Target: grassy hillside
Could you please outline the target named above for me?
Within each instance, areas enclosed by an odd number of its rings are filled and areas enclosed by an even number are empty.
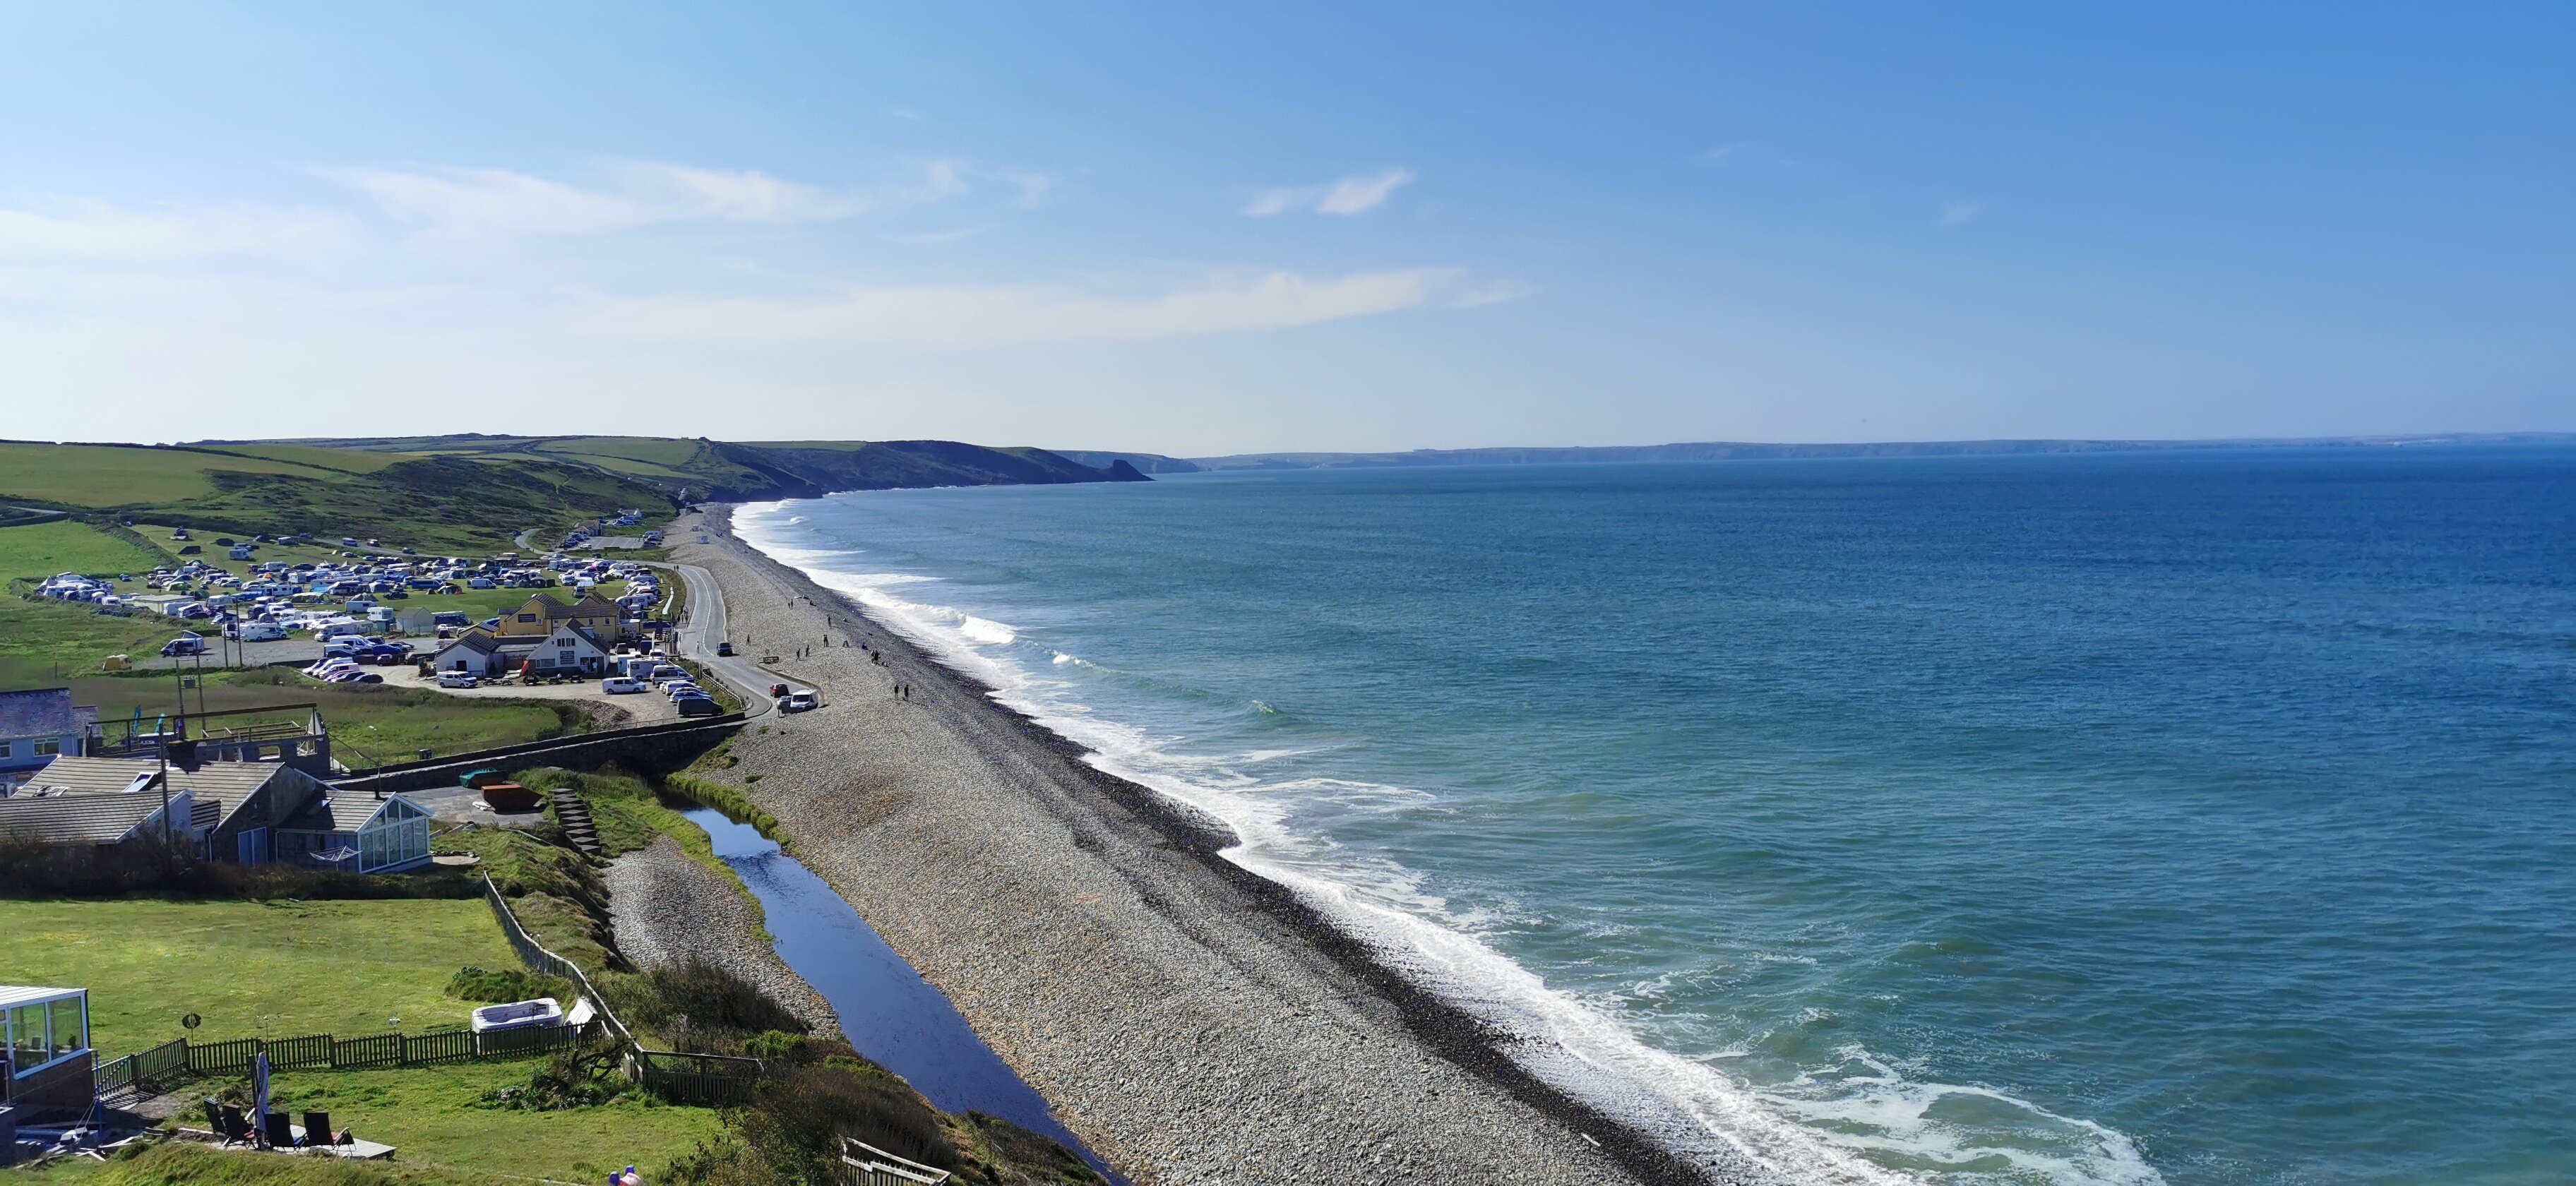
[[[370,538],[427,551],[486,552],[508,548],[515,532],[534,527],[544,538],[618,509],[668,507],[668,476],[656,471],[633,477],[579,458],[520,452],[344,449],[306,443],[222,443],[170,447],[0,442],[0,500],[88,513],[103,520],[128,519],[246,535],[261,533]]]
[[[105,507],[185,501],[214,493],[217,472],[251,475],[290,475],[324,481],[345,478],[347,474],[273,458],[164,447],[0,442],[0,498],[68,507]]]
[[[302,447],[326,451],[385,451],[487,460],[520,459],[583,467],[701,500],[743,500],[811,496],[841,490],[960,485],[1047,484],[1114,480],[1106,471],[1038,448],[996,448],[941,441],[795,441],[742,443],[680,438],[622,437],[523,437],[462,434],[420,438],[343,438],[295,442]]]
[[[64,519],[46,523],[0,529],[0,584],[19,579],[41,580],[66,571],[99,577],[147,571],[167,561],[125,537],[89,524]]]
[[[515,533],[532,528],[542,540],[620,508],[666,508],[676,500],[736,500],[808,497],[841,490],[1142,480],[1141,474],[1108,472],[1035,448],[993,448],[943,441],[809,441],[737,443],[698,439],[613,436],[534,437],[463,434],[435,437],[203,442],[178,447],[0,442],[0,503],[228,533],[370,538],[427,552],[483,553],[508,548]]]

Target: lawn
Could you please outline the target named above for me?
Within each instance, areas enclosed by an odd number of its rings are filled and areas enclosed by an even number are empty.
[[[357,1036],[385,1031],[396,1016],[405,1031],[464,1022],[470,1006],[444,995],[444,986],[460,967],[508,968],[518,964],[487,904],[477,898],[281,903],[140,900],[0,901],[0,965],[15,979],[90,989],[94,1046],[109,1058],[180,1037],[183,1014],[202,1016],[196,1039],[315,1034]]]
[[[555,1111],[517,1110],[477,1106],[484,1091],[525,1084],[540,1064],[534,1060],[492,1060],[396,1070],[283,1072],[272,1078],[272,1098],[285,1108],[329,1110],[333,1123],[366,1138],[396,1145],[401,1161],[568,1181],[597,1181],[631,1163],[650,1175],[722,1129],[716,1110],[668,1105],[634,1091],[602,1105]]]
[[[111,507],[192,499],[212,494],[215,486],[205,475],[210,470],[292,475],[329,479],[346,475],[273,459],[137,446],[0,443],[0,495],[84,507]]]
[[[61,520],[34,525],[0,528],[0,583],[20,578],[40,580],[66,571],[105,577],[145,572],[165,562],[160,558],[124,539],[84,523]]]

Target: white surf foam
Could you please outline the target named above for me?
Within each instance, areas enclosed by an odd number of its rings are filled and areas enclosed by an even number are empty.
[[[1482,918],[1454,916],[1421,873],[1288,827],[1293,808],[1304,803],[1393,807],[1436,798],[1419,790],[1325,777],[1265,782],[1242,768],[1298,751],[1271,750],[1231,756],[1192,755],[1138,727],[1102,718],[1076,699],[1073,678],[1024,666],[1004,650],[1019,637],[1015,628],[915,594],[937,577],[849,569],[857,550],[800,548],[775,537],[777,503],[738,509],[735,531],[754,547],[854,600],[952,667],[994,688],[996,699],[1088,749],[1090,764],[1224,820],[1242,840],[1223,856],[1291,890],[1428,990],[1509,1033],[1503,1050],[1525,1068],[1685,1155],[1715,1162],[1749,1158],[1794,1182],[1833,1186],[1900,1186],[1917,1182],[2050,1183],[2056,1186],[2160,1186],[2163,1180],[2125,1135],[2094,1122],[2065,1118],[1993,1089],[1916,1081],[1856,1048],[1845,1053],[1863,1072],[1756,1089],[1721,1070],[1722,1052],[1700,1060],[1654,1047],[1616,1015],[1616,1002],[1588,1002],[1556,989],[1473,933]],[[2029,1118],[2015,1129],[2050,1137],[2041,1148],[2008,1147],[1934,1118],[1934,1105],[1953,1097],[1970,1097]],[[1090,664],[1052,650],[1048,669]],[[1871,1155],[1925,1171],[1889,1170]]]

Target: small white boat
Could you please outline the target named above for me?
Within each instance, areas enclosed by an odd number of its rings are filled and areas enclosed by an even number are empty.
[[[508,1030],[562,1025],[564,1018],[563,1010],[555,998],[540,998],[533,1000],[486,1006],[472,1010],[470,1028],[476,1034]]]

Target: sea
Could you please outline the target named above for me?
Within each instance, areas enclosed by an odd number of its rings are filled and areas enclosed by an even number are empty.
[[[1496,1023],[1523,1064],[1691,1155],[1748,1154],[1802,1184],[2576,1183],[2576,447],[2448,446],[1205,473],[1127,484],[863,492],[738,508],[741,536],[841,593],[1094,754],[1095,764],[1225,818],[1242,838],[1229,858],[1291,886],[1420,982]]]

